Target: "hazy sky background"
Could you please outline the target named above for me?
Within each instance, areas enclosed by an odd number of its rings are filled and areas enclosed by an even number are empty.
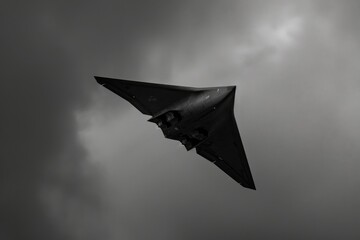
[[[107,239],[111,240],[168,239],[360,239],[360,207],[360,2],[355,0],[281,1],[168,1],[73,1],[66,3],[59,1],[3,1],[0,10],[1,42],[0,133],[0,239]],[[219,169],[192,151],[188,152],[176,142],[163,138],[162,133],[138,111],[124,100],[96,83],[93,75],[197,87],[237,85],[235,114],[257,189],[253,191],[243,188]]]

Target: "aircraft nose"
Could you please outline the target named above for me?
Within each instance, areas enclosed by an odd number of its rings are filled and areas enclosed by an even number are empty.
[[[230,93],[236,90],[236,86],[227,86],[229,87],[224,87],[226,88],[226,92],[229,93]]]
[[[217,100],[217,101],[221,101],[225,99],[228,96],[235,93],[236,87],[237,86],[223,86],[225,87],[220,87],[216,89],[216,93],[214,95]]]

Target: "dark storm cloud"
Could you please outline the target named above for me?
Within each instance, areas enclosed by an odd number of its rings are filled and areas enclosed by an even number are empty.
[[[85,231],[78,236],[83,237],[93,233],[89,226],[81,226],[84,217],[95,217],[92,213],[97,201],[92,192],[93,179],[83,176],[88,166],[85,161],[86,155],[77,139],[77,127],[74,113],[86,105],[93,85],[89,83],[94,73],[101,73],[111,75],[118,72],[135,78],[139,77],[139,67],[143,49],[151,38],[159,38],[178,31],[174,26],[182,7],[178,2],[136,3],[124,1],[109,4],[103,3],[91,3],[79,1],[70,4],[41,1],[35,1],[31,3],[17,2],[4,3],[1,12],[2,39],[1,43],[2,67],[1,108],[3,112],[1,124],[1,143],[4,147],[1,153],[1,209],[2,237],[9,239],[63,239],[76,237],[74,232]],[[72,205],[89,205],[89,213],[69,213],[72,209]],[[109,63],[117,67],[112,70],[108,68]],[[198,25],[206,25],[206,21],[200,21]],[[75,226],[67,226],[71,223]]]
[[[359,31],[356,24],[358,3],[354,1],[305,1],[278,1],[258,1],[110,1],[98,2],[76,1],[69,3],[56,2],[8,3],[1,9],[2,38],[0,47],[2,56],[1,117],[1,212],[0,239],[140,239],[147,238],[170,239],[248,239],[281,238],[301,239],[338,238],[357,239],[359,233],[357,229],[359,209],[358,147],[359,133],[358,96]],[[198,86],[238,84],[236,114],[258,191],[250,192],[240,189],[226,175],[192,152],[187,153],[165,139],[148,124],[142,123],[146,119],[119,98],[96,85],[92,75],[96,75]],[[293,16],[295,29],[289,30],[281,25]],[[99,167],[95,172],[93,164]]]
[[[44,9],[41,4],[21,4],[10,3],[3,5],[1,11],[1,27],[2,31],[1,50],[1,67],[2,79],[0,91],[1,121],[1,162],[1,179],[0,183],[1,193],[1,229],[2,239],[66,239],[73,234],[59,227],[50,216],[43,195],[48,193],[48,189],[58,192],[66,198],[70,196],[95,208],[96,198],[92,196],[91,190],[86,190],[86,185],[92,185],[92,179],[82,173],[85,154],[77,139],[76,132],[76,123],[73,116],[74,111],[85,104],[86,98],[83,85],[79,78],[75,62],[67,51],[54,35],[48,32],[41,22]],[[56,207],[63,208],[62,202]]]
[[[142,64],[144,71],[149,72],[152,79],[156,79],[148,65],[163,69],[172,82],[179,84],[203,86],[238,84],[237,106],[235,110],[258,190],[255,194],[242,191],[214,167],[211,171],[207,162],[191,154],[186,154],[161,138],[163,137],[142,124],[139,114],[128,111],[125,118],[120,111],[107,121],[94,118],[93,128],[85,135],[89,140],[88,146],[96,147],[95,156],[104,156],[104,164],[109,166],[109,180],[118,182],[108,194],[115,199],[114,208],[120,208],[123,217],[110,217],[115,225],[120,223],[128,229],[128,235],[137,240],[151,235],[157,238],[200,239],[240,239],[286,238],[297,239],[338,238],[342,236],[353,240],[358,237],[356,216],[359,210],[358,180],[356,176],[358,149],[358,114],[354,114],[358,106],[350,101],[358,101],[357,79],[358,47],[356,34],[349,37],[340,26],[341,21],[350,27],[356,26],[345,20],[355,15],[334,2],[325,8],[323,2],[298,4],[294,1],[273,1],[267,5],[258,1],[227,5],[225,12],[220,11],[217,4],[205,6],[208,16],[192,5],[181,8],[178,21],[174,21],[175,32],[150,38],[149,50],[144,51],[144,58],[150,58]],[[197,20],[205,18],[203,27]],[[173,68],[171,72],[166,72],[167,67]],[[101,144],[107,144],[102,151]],[[135,130],[128,126],[136,126]]]

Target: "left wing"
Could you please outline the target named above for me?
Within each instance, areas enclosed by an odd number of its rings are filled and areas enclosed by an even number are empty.
[[[229,113],[225,118],[221,126],[206,140],[198,146],[196,148],[197,153],[212,162],[226,173],[236,181],[246,188],[256,189],[251,173],[243,146],[237,126],[235,118],[233,113]]]
[[[162,84],[158,84],[143,82],[125,80],[100,77],[94,76],[97,82],[123,98],[129,102],[144,114],[153,116],[181,99],[185,99],[189,97],[202,89],[196,88],[175,86]]]

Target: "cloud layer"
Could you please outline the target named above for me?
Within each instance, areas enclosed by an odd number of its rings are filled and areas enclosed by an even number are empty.
[[[1,153],[1,213],[0,238],[9,239],[144,239],[240,239],[286,238],[295,239],[359,239],[359,208],[359,153],[360,120],[359,49],[358,10],[360,6],[356,1],[275,1],[157,1],[153,3],[142,1],[52,3],[40,1],[20,6],[9,2],[1,11],[1,24],[4,37],[1,42],[3,83],[0,89],[2,114],[0,140],[3,147]],[[242,188],[225,174],[193,152],[187,152],[176,143],[168,140],[135,109],[122,99],[96,84],[93,75],[97,75],[180,85],[205,86],[237,85],[235,113],[258,191],[252,192]]]

